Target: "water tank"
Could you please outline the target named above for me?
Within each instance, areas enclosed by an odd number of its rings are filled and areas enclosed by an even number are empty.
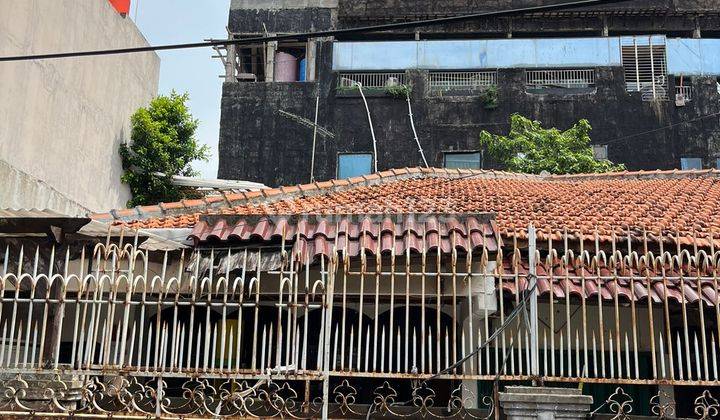
[[[277,82],[293,82],[297,80],[298,67],[297,58],[290,54],[283,52],[276,52],[275,56],[274,71],[274,80]]]
[[[304,59],[300,60],[299,67],[299,71],[298,80],[302,82],[306,81],[306,80],[307,58],[302,58]]]

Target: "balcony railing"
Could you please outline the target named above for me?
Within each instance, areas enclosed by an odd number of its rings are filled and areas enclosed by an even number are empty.
[[[682,95],[685,99],[685,101],[690,102],[693,98],[693,90],[692,86],[676,86],[675,91],[676,89],[676,95]]]
[[[526,70],[526,87],[533,89],[551,88],[555,87],[560,88],[585,88],[594,86],[595,82],[595,71],[592,69],[585,69],[555,70],[550,69],[546,70]]]
[[[474,72],[430,72],[428,76],[428,86],[431,91],[444,91],[456,89],[471,89],[497,85],[497,71],[478,71]]]
[[[339,73],[340,81],[339,86],[345,88],[349,88],[358,83],[365,88],[377,89],[390,87],[400,85],[404,85],[406,82],[406,74],[403,72],[371,72],[369,73]]]

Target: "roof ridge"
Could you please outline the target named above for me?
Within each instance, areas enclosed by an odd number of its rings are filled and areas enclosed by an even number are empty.
[[[627,171],[600,173],[562,174],[547,175],[546,179],[551,181],[558,180],[580,180],[595,179],[599,180],[614,179],[678,179],[708,177],[720,177],[720,170],[716,169],[708,169],[696,170],[698,169],[682,170],[675,169],[669,170],[662,170],[659,169],[647,171],[643,170],[635,171]]]
[[[129,222],[154,218],[164,218],[192,213],[206,213],[213,210],[230,208],[259,201],[269,203],[285,199],[292,199],[342,191],[362,186],[368,186],[405,179],[442,178],[454,179],[463,178],[532,180],[541,181],[567,181],[625,179],[672,179],[695,178],[707,176],[720,178],[720,170],[713,169],[701,170],[676,170],[632,171],[601,173],[549,175],[543,174],[531,174],[489,169],[456,169],[425,167],[406,167],[376,172],[371,174],[344,179],[334,179],[303,184],[236,193],[224,193],[204,197],[200,199],[186,199],[176,202],[122,209],[114,209],[104,213],[89,213],[88,217],[96,220],[108,222],[119,221]]]

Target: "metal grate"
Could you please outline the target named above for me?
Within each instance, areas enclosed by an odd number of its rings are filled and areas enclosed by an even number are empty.
[[[585,88],[595,86],[595,71],[592,69],[553,69],[551,70],[526,70],[526,87],[534,89],[550,88],[554,87],[565,88]]]
[[[566,245],[577,238],[567,231],[549,232],[543,254],[511,242],[494,256],[484,249],[468,253],[436,247],[417,252],[344,255],[304,262],[282,242],[277,248],[198,249],[178,254],[139,249],[137,237],[130,244],[108,238],[104,244],[64,251],[20,245],[0,247],[0,387],[0,417],[15,415],[178,419],[234,417],[293,418],[343,418],[351,411],[360,416],[370,408],[381,414],[398,407],[391,398],[401,392],[435,396],[432,386],[450,395],[465,395],[452,382],[473,381],[527,381],[538,378],[548,381],[639,386],[680,385],[715,387],[720,381],[717,364],[720,347],[719,257],[714,238],[689,239],[685,250],[659,247],[648,235],[615,237],[601,247],[598,233],[585,249],[582,238],[576,253]],[[448,407],[453,413],[435,418],[463,417],[472,398],[443,399],[421,398],[395,418],[424,417],[435,407]],[[534,278],[540,291],[535,311],[511,318]],[[477,401],[486,404],[490,419],[493,401],[479,395]],[[366,386],[370,380],[386,381],[386,386]],[[53,392],[34,393],[34,387]],[[534,340],[529,325],[536,325]],[[498,330],[507,319],[509,328]]]
[[[405,84],[406,80],[406,74],[403,72],[379,72],[375,73],[340,73],[340,87],[351,87],[358,82],[361,86],[366,88],[383,88]]]
[[[693,90],[692,86],[676,86],[676,95],[680,95],[684,96],[686,102],[691,101],[693,96]]]
[[[641,92],[643,101],[660,100],[668,100],[668,86],[665,39],[664,37],[650,36],[642,37],[625,37],[621,39],[622,60],[624,69],[626,84],[628,92]]]
[[[475,72],[430,72],[428,78],[428,84],[431,91],[442,91],[456,89],[476,88],[497,85],[497,71],[477,71]]]

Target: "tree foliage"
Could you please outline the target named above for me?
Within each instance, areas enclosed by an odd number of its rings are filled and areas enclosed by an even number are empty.
[[[480,144],[487,149],[490,156],[504,166],[510,171],[517,172],[538,174],[544,171],[554,174],[595,173],[621,171],[626,169],[623,164],[615,164],[607,160],[595,160],[589,134],[592,129],[588,121],[583,119],[566,131],[561,131],[555,128],[546,129],[542,127],[540,122],[531,120],[515,113],[510,119],[510,133],[506,136],[493,134],[483,130],[480,135]]]
[[[124,173],[120,179],[129,185],[132,193],[132,199],[128,202],[128,206],[152,204],[163,202],[177,201],[188,196],[187,192],[173,185],[170,180],[173,175],[192,176],[196,175],[189,163],[195,160],[207,160],[209,153],[207,146],[200,146],[194,134],[198,126],[198,121],[192,117],[186,104],[189,97],[187,93],[179,94],[172,92],[169,96],[161,95],[152,100],[148,107],[138,109],[132,117],[131,144],[122,143],[119,150],[122,160]],[[160,172],[165,176],[157,176]]]

